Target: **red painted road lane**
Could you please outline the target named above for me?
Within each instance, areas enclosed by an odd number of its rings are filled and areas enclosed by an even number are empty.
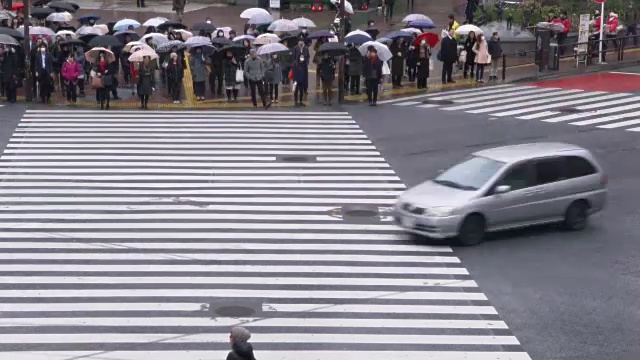
[[[527,84],[535,86],[553,88],[574,89],[589,91],[623,92],[636,91],[640,91],[640,74],[633,73],[611,72],[603,72],[594,74],[582,75],[550,80],[534,82]]]

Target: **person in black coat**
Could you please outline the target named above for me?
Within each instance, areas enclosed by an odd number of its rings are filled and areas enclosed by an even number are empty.
[[[16,101],[17,94],[16,94],[19,82],[20,73],[18,67],[18,59],[15,48],[11,47],[8,51],[6,51],[1,55],[2,59],[0,62],[0,75],[2,78],[2,83],[4,87],[4,92],[7,98],[7,101],[14,104]]]
[[[402,87],[402,80],[404,73],[404,64],[407,57],[407,48],[405,44],[403,39],[395,39],[391,45],[390,50],[393,55],[392,59],[391,70],[392,84],[394,88]]]
[[[51,54],[47,52],[47,48],[44,44],[40,47],[39,52],[35,57],[35,74],[39,85],[40,93],[40,98],[43,103],[49,103],[51,94],[53,90],[53,58]]]
[[[417,89],[427,89],[427,80],[429,76],[430,70],[430,52],[428,46],[420,46],[417,50],[416,64],[417,70],[416,69],[417,85]]]
[[[331,106],[333,94],[333,85],[335,78],[335,68],[336,68],[334,59],[331,58],[328,53],[324,53],[319,63],[318,69],[320,78],[322,83],[322,90],[324,106],[325,105]]]
[[[443,32],[442,36],[441,47],[439,55],[439,60],[443,62],[442,75],[442,84],[451,83],[456,83],[452,79],[453,66],[457,60],[458,57],[457,52],[457,43],[453,37],[454,31],[452,30],[448,32]]]
[[[368,101],[370,106],[376,106],[379,86],[382,80],[383,76],[382,70],[383,64],[381,60],[378,56],[377,51],[373,46],[368,51],[367,57],[363,63],[363,73],[366,80],[366,88]]]
[[[168,83],[170,84],[171,93],[170,94],[174,103],[180,103],[181,91],[182,83],[184,75],[184,67],[177,53],[171,53],[169,62],[168,62],[166,71]]]
[[[472,30],[468,35],[467,39],[465,41],[464,45],[464,49],[466,53],[465,63],[463,69],[463,75],[466,80],[468,73],[470,69],[470,75],[472,79],[474,77],[475,59],[476,55],[473,50],[475,46],[476,42],[476,35]]]

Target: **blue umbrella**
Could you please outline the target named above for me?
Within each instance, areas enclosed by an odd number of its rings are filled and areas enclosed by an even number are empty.
[[[313,32],[307,37],[311,39],[316,39],[325,37],[330,38],[334,36],[329,30],[321,30]]]
[[[412,34],[408,32],[402,31],[394,31],[383,36],[383,38],[391,39],[402,38],[412,38]]]
[[[76,20],[81,23],[85,23],[91,21],[89,20],[94,20],[96,21],[100,19],[100,16],[92,14],[90,14],[77,18]]]
[[[345,42],[355,44],[359,45],[372,40],[373,39],[369,36],[364,35],[360,34],[356,34],[345,37]]]
[[[417,21],[412,21],[408,23],[408,27],[421,28],[431,29],[436,28],[435,24],[431,21],[427,20],[415,20]]]

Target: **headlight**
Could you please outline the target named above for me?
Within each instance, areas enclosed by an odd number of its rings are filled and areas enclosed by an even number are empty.
[[[449,216],[454,212],[455,208],[451,207],[433,207],[425,209],[425,210],[424,214],[428,216],[439,217],[445,217]]]

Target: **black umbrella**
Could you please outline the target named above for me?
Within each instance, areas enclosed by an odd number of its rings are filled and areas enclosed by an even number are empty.
[[[218,54],[225,54],[227,51],[231,51],[234,56],[240,58],[240,57],[244,57],[246,54],[246,48],[243,46],[236,44],[232,44],[230,45],[224,46],[220,48],[215,52]]]
[[[50,8],[33,8],[30,13],[31,16],[38,19],[44,19],[48,17],[51,14],[55,12],[55,10]]]
[[[24,35],[20,32],[14,29],[10,28],[0,27],[0,34],[3,34],[8,35],[14,38],[19,40],[24,39]]]
[[[64,30],[69,30],[75,32],[76,32],[77,29],[74,27],[70,25],[67,25],[63,24],[59,26],[57,30],[59,31]]]
[[[120,40],[116,37],[111,35],[100,35],[102,36],[97,36],[90,40],[88,44],[89,46],[96,47],[115,47],[122,46],[122,44]]]
[[[330,55],[328,56],[338,56],[345,55],[349,50],[349,48],[343,44],[338,42],[326,42],[319,47],[317,51],[320,54],[324,54],[326,53]]]
[[[215,25],[208,23],[204,22],[202,23],[198,23],[193,25],[191,29],[193,32],[197,32],[201,31],[213,33],[217,29]]]
[[[216,50],[216,48],[212,46],[196,46],[198,47],[194,47],[189,50],[190,54],[195,54],[197,49],[199,48],[202,49],[202,53],[205,57],[209,57],[213,55]]]
[[[129,41],[137,41],[141,38],[140,37],[135,31],[127,30],[123,30],[125,31],[120,31],[115,33],[114,36],[118,38],[121,43],[125,44],[128,42],[125,40],[125,36],[129,35],[130,39]]]
[[[296,35],[292,35],[288,34],[290,35],[281,36],[281,40],[280,41],[281,43],[288,42],[289,45],[296,44],[298,41],[298,36]]]
[[[179,22],[173,21],[168,21],[166,22],[161,24],[157,26],[157,30],[162,31],[166,30],[170,28],[177,29],[187,29],[187,26],[186,26]]]
[[[35,0],[33,4],[34,7],[43,6],[52,1],[50,0]]]
[[[233,42],[229,39],[222,37],[214,37],[211,42],[215,46],[221,47],[233,45]]]
[[[94,34],[88,34],[86,35],[80,36],[79,39],[83,42],[89,44],[87,43],[92,42],[90,41],[100,35]]]
[[[66,46],[64,45],[73,47],[76,46],[86,46],[85,42],[79,39],[72,39],[63,41],[61,41],[59,45]]]
[[[78,4],[72,4],[67,2],[61,1],[56,1],[49,4],[48,7],[60,12],[66,11],[72,13],[76,13],[77,9],[74,5],[78,6],[76,5]]]

